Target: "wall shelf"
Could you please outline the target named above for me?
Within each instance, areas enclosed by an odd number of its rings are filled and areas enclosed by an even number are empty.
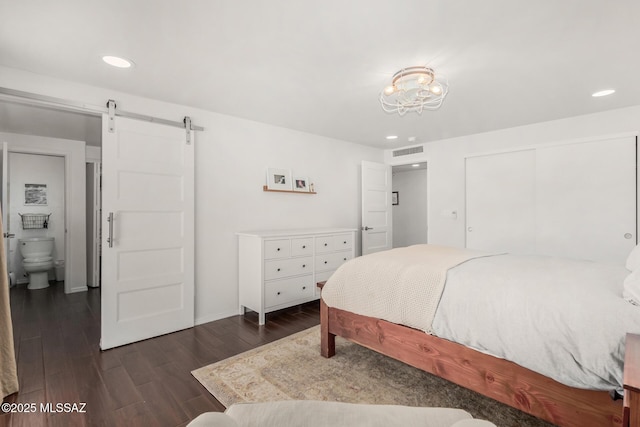
[[[268,192],[276,192],[285,193],[304,194],[317,194],[315,191],[311,192],[298,191],[286,190],[281,190],[269,189],[266,184],[263,187],[263,191]]]

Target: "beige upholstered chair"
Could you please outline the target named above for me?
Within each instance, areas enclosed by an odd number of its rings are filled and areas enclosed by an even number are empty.
[[[223,413],[206,412],[191,422],[188,427],[251,427],[255,426],[266,427],[337,427],[341,426],[356,427],[397,427],[497,427],[491,422],[475,419],[467,412],[459,409],[445,408],[426,408],[386,405],[351,404],[336,402],[304,401],[282,401],[278,402],[234,404]]]

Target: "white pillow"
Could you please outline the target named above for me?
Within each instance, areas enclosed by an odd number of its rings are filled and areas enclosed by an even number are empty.
[[[635,247],[634,248],[629,255],[626,261],[626,268],[632,272],[640,268],[640,244]]]
[[[624,281],[623,292],[623,298],[628,301],[635,305],[640,305],[640,269],[636,269],[626,277]]]

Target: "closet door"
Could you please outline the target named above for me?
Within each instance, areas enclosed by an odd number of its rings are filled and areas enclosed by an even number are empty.
[[[598,261],[623,263],[636,242],[636,148],[635,137],[620,138],[539,148],[537,152],[536,187],[537,247],[540,254]]]
[[[473,249],[527,254],[535,252],[535,150],[530,150],[519,151],[467,158],[465,167],[466,171],[466,247]]]

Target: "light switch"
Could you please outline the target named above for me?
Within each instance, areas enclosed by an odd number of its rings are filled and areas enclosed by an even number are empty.
[[[454,220],[457,219],[457,210],[453,209],[446,209],[441,211],[441,216],[445,218],[454,219]]]

